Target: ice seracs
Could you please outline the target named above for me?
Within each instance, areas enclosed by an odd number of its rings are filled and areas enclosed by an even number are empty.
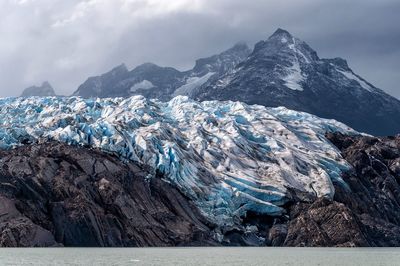
[[[339,152],[323,135],[327,132],[336,131],[350,134],[357,133],[343,124],[332,120],[326,120],[304,113],[292,111],[285,108],[271,108],[228,101],[224,102],[213,101],[197,102],[183,96],[178,96],[168,102],[147,99],[141,96],[134,96],[130,98],[84,99],[76,97],[68,98],[18,98],[0,99],[0,146],[5,149],[31,142],[39,142],[49,140],[61,141],[73,145],[84,145],[115,154],[124,160],[133,160],[152,169],[154,178],[159,177],[179,188],[185,195],[194,201],[205,216],[220,226],[232,225],[249,211],[271,215],[280,215],[284,213],[283,205],[294,198],[306,200],[311,200],[320,197],[332,198],[334,194],[332,181],[342,183],[340,173],[350,167],[342,158]]]

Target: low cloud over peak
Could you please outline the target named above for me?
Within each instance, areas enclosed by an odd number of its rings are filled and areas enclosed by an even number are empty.
[[[153,62],[162,65],[186,69],[193,67],[195,59],[217,53],[242,40],[252,44],[271,35],[277,28],[281,27],[304,40],[319,52],[321,57],[334,57],[339,56],[347,59],[352,68],[377,86],[400,98],[400,91],[397,87],[400,64],[400,35],[399,22],[400,2],[391,0],[381,1],[363,0],[330,2],[313,0],[287,1],[282,2],[259,0],[248,1],[230,0],[176,0],[172,1],[154,0],[7,0],[0,2],[0,31],[2,38],[0,45],[0,97],[19,95],[23,88],[39,83],[43,80],[49,80],[60,94],[70,94],[89,76],[102,73],[125,61],[130,68],[145,62]]]

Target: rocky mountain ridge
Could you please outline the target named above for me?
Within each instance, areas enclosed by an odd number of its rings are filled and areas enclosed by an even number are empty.
[[[192,70],[181,72],[173,68],[163,67],[148,63],[129,71],[126,66],[122,65],[101,76],[90,78],[78,88],[74,95],[85,97],[128,97],[139,94],[149,98],[156,98],[163,101],[167,101],[178,95],[185,95],[197,100],[230,100],[273,107],[284,106],[290,109],[307,112],[324,118],[335,119],[349,125],[359,131],[375,135],[393,135],[400,132],[400,101],[377,88],[354,72],[343,58],[321,59],[313,49],[305,42],[293,36],[285,30],[279,29],[266,40],[258,42],[252,51],[242,42],[221,54],[198,60]]]
[[[239,43],[231,48],[217,55],[197,60],[193,69],[182,72],[170,67],[161,67],[151,63],[145,63],[129,71],[125,65],[121,65],[100,76],[90,78],[86,81],[74,92],[73,96],[92,97],[128,97],[139,94],[149,98],[156,98],[160,100],[167,101],[178,95],[191,95],[195,93],[196,89],[210,79],[218,77],[228,72],[232,69],[248,55],[251,51],[245,43]]]
[[[311,113],[320,117],[336,119],[360,131],[375,135],[393,135],[400,132],[400,101],[374,86],[359,76],[350,68],[345,60],[340,58],[328,59],[320,59],[317,54],[309,45],[282,29],[278,29],[271,37],[256,44],[252,54],[233,70],[218,79],[205,84],[193,98],[200,100],[232,100],[244,102],[250,104],[258,104],[266,106],[284,106],[290,109]]]

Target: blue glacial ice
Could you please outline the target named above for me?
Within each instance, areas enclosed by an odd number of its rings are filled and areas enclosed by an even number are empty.
[[[252,106],[237,102],[225,102],[211,101],[199,103],[183,96],[179,96],[166,103],[147,99],[141,96],[135,96],[130,98],[101,99],[63,98],[52,97],[44,98],[10,98],[0,99],[0,148],[7,149],[14,148],[27,142],[39,143],[54,140],[74,145],[90,146],[118,156],[124,160],[131,160],[150,167],[153,171],[163,173],[164,180],[174,185],[195,202],[204,215],[219,225],[232,225],[249,211],[271,215],[280,215],[284,213],[283,205],[297,194],[311,197],[333,197],[334,193],[333,181],[343,182],[341,172],[350,168],[339,152],[325,137],[325,133],[335,131],[350,134],[358,133],[338,121],[322,119],[312,115],[283,108],[268,108],[256,105]]]

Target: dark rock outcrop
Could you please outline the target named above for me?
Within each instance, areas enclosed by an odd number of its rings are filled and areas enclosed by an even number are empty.
[[[191,202],[177,190],[159,177],[151,178],[146,170],[132,163],[124,163],[115,157],[95,150],[56,143],[49,143],[40,145],[29,145],[8,151],[0,151],[0,246],[6,247],[57,246],[165,246],[188,245],[211,245],[215,244],[210,235],[210,225],[198,212]]]
[[[327,138],[341,150],[344,158],[353,166],[353,170],[343,174],[342,178],[347,183],[334,183],[336,193],[333,200],[320,198],[313,202],[291,202],[287,204],[288,217],[279,218],[250,216],[242,222],[246,225],[256,225],[259,229],[257,235],[266,239],[263,245],[276,246],[335,247],[400,247],[400,137],[377,138],[365,136],[347,136],[340,134],[328,134]],[[247,236],[242,231],[226,235],[238,243],[243,243]]]
[[[284,245],[291,246],[370,246],[374,247],[391,246],[400,246],[400,177],[399,173],[400,159],[400,137],[378,138],[359,136],[346,136],[339,134],[330,134],[326,136],[341,150],[344,157],[354,167],[354,171],[343,174],[343,180],[347,183],[348,187],[339,184],[335,184],[336,193],[333,202],[321,199],[311,204],[307,203],[298,203],[290,208],[290,221],[288,225],[288,233]]]

